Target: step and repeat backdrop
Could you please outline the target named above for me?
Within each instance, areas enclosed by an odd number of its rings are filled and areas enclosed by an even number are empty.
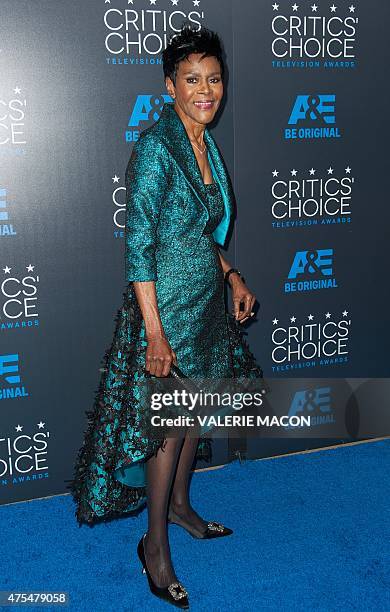
[[[124,266],[125,171],[132,148],[141,131],[157,120],[164,100],[168,102],[160,55],[172,33],[179,30],[184,18],[219,32],[226,52],[227,77],[223,110],[211,128],[231,174],[237,201],[237,215],[226,257],[241,270],[258,299],[257,319],[246,326],[246,339],[270,382],[291,379],[291,384],[277,389],[281,400],[271,405],[273,414],[312,414],[315,418],[310,437],[298,437],[286,427],[278,437],[214,440],[214,466],[234,457],[264,457],[366,437],[371,415],[361,410],[372,396],[372,416],[383,398],[389,370],[388,285],[389,202],[388,193],[388,87],[386,76],[390,8],[385,1],[330,1],[210,0],[85,0],[81,2],[3,0],[0,9],[0,248],[0,482],[1,504],[65,492],[86,425],[86,412],[92,408],[105,350],[110,344],[125,285]],[[324,427],[347,419],[347,436],[324,436]],[[381,435],[378,420],[370,434]]]

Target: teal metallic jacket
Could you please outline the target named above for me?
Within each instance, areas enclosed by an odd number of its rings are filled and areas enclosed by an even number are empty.
[[[173,107],[173,103],[165,102],[159,118],[155,123],[141,132],[139,139],[134,145],[126,171],[125,181],[126,185],[125,256],[127,282],[157,280],[157,258],[173,248],[184,249],[187,254],[194,253],[209,217],[208,210],[204,203],[204,182],[194,152],[183,123]],[[234,209],[234,193],[230,178],[221,154],[212,136],[206,126],[204,133],[204,141],[208,149],[208,159],[214,179],[220,186],[225,208],[224,216],[212,234],[217,245],[224,246]]]

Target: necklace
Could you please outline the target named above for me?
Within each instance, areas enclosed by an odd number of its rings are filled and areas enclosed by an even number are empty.
[[[203,150],[200,149],[194,141],[191,141],[193,145],[201,152],[199,153],[204,154],[205,152],[207,147],[205,146],[207,145],[205,145]],[[203,144],[204,144],[204,140],[202,139]]]

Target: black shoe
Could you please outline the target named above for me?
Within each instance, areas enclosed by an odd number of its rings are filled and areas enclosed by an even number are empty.
[[[164,600],[182,609],[189,609],[188,593],[184,587],[180,582],[176,581],[171,584],[167,587],[157,587],[152,579],[146,564],[144,545],[145,533],[139,542],[137,548],[138,555],[143,567],[142,571],[147,575],[150,589],[153,594],[159,598]]]
[[[208,522],[206,529],[203,533],[192,525],[185,523],[182,518],[176,515],[170,508],[168,518],[168,522],[176,524],[182,527],[193,537],[197,539],[209,539],[227,536],[232,534],[233,530],[219,523],[212,521]]]

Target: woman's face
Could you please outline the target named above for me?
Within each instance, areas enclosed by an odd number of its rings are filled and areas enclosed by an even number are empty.
[[[175,87],[169,77],[166,78],[166,85],[168,92],[175,101],[176,105],[190,118],[194,121],[200,124],[206,124],[212,121],[221,101],[223,94],[223,85],[221,75],[221,68],[219,62],[216,57],[210,56],[202,57],[201,53],[193,54],[189,54],[188,58],[179,62],[178,67]]]

